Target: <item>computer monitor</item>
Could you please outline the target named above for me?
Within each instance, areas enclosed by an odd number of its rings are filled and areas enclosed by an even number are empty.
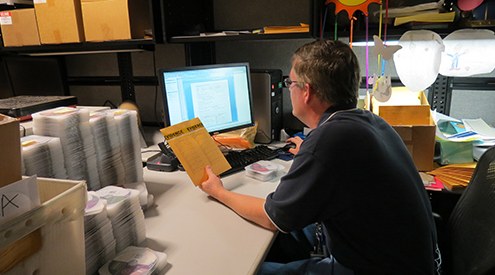
[[[170,69],[162,69],[158,72],[163,93],[165,126],[173,125],[197,117],[201,120],[207,131],[211,134],[221,133],[254,125],[252,110],[252,101],[249,63],[233,63],[229,64],[221,64],[194,66]]]

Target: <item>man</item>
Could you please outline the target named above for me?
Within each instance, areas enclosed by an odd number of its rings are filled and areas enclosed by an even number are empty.
[[[293,163],[289,171],[281,180],[276,190],[264,199],[251,197],[226,190],[217,176],[207,167],[208,179],[199,186],[203,191],[232,209],[241,216],[270,230],[277,230],[288,233],[303,229],[316,223],[320,239],[324,239],[325,250],[330,256],[311,257],[290,263],[270,264],[264,263],[259,273],[293,274],[434,274],[437,255],[435,230],[430,205],[420,177],[406,148],[399,136],[385,121],[370,112],[356,108],[360,78],[358,61],[349,46],[341,42],[318,40],[303,46],[294,53],[289,78],[284,81],[290,92],[294,115],[312,130],[304,140],[291,139],[296,145]]]

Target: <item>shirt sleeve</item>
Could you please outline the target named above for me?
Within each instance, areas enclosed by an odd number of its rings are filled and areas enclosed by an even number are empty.
[[[265,206],[265,211],[269,218],[278,229],[283,232],[288,232],[302,228],[307,225],[326,218],[321,215],[328,215],[332,214],[332,207],[334,199],[333,185],[329,175],[333,174],[330,168],[325,165],[322,161],[318,161],[312,153],[307,151],[305,152],[300,151],[293,163],[287,175],[282,178],[280,183],[275,191],[267,196]]]

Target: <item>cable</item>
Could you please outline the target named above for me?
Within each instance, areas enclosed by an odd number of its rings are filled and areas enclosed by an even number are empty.
[[[23,132],[22,137],[25,137],[26,135],[26,130],[25,125],[24,127],[21,123],[20,126],[22,128]]]
[[[324,31],[326,23],[327,16],[328,12],[328,5],[326,5],[325,10],[323,17],[323,23],[321,27],[320,38],[320,40],[323,39],[324,35]]]
[[[161,127],[160,123],[161,119],[158,118],[157,113],[157,104],[158,92],[158,88],[159,84],[158,83],[155,85],[154,104],[154,112],[155,122],[157,123],[158,127]],[[155,80],[158,81],[158,77],[156,71],[157,71],[156,62],[156,54],[154,50],[153,52],[153,65]]]
[[[109,100],[107,100],[101,105],[103,106],[107,106],[108,103],[112,109],[116,109],[117,107],[114,103]]]

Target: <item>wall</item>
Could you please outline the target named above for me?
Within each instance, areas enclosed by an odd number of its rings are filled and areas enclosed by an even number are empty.
[[[13,94],[8,83],[7,72],[6,74],[5,67],[4,59],[0,58],[0,99],[5,98],[11,97]]]
[[[274,1],[255,0],[247,1],[214,0],[214,23],[216,30],[243,30],[258,29],[265,26],[280,25],[297,25],[300,23],[310,23],[311,11],[311,0],[296,0]]]
[[[163,68],[180,67],[185,66],[185,56],[182,44],[158,44],[156,48],[155,52],[132,52],[133,76],[155,76],[158,69]],[[104,54],[74,55],[66,57],[67,73],[69,77],[82,76],[119,76],[117,58],[115,53],[106,53]],[[121,93],[120,86],[70,86],[70,91],[71,95],[77,96],[79,105],[93,105],[98,106],[105,105],[109,105],[107,100],[113,104],[118,106],[121,102]],[[152,124],[162,121],[163,111],[161,92],[158,87],[150,86],[135,86],[136,103],[138,104],[142,120],[148,124]]]
[[[493,108],[493,102],[495,102],[495,91],[463,90],[453,90],[452,95],[451,103],[450,116],[459,119],[464,119],[462,118],[470,119],[483,118],[483,120],[493,127],[495,127],[495,108]]]
[[[42,56],[36,57],[17,55],[3,56],[0,65],[0,84],[1,82],[0,93],[1,97],[9,97],[15,95],[64,95],[65,89],[63,82],[63,76],[61,68],[61,63],[59,57],[44,57]]]
[[[291,67],[290,60],[292,54],[299,46],[313,40],[307,39],[297,39],[293,40],[272,40],[250,41],[242,41],[216,42],[217,56],[217,63],[242,62],[246,61],[250,63],[250,67],[256,69],[281,69],[284,76],[288,76]],[[302,129],[304,126],[291,114],[292,108],[290,101],[290,95],[287,89],[284,89],[283,95],[283,122],[284,128],[297,129]]]
[[[311,0],[264,1],[260,0],[244,1],[214,0],[214,22],[216,30],[243,30],[259,28],[270,25],[293,25],[301,23],[309,23],[311,19]],[[229,41],[215,42],[217,63],[241,62],[248,61],[252,68],[281,69],[284,75],[288,75],[290,68],[290,58],[294,50],[301,45],[313,39],[288,39],[286,40],[265,40]],[[180,44],[157,45],[155,52],[140,52],[132,54],[134,76],[153,76],[158,68],[181,67],[185,65],[184,47]],[[471,116],[480,116],[495,126],[495,117],[491,107],[485,102],[493,102],[495,91],[453,91],[451,115],[459,118]],[[87,55],[67,56],[66,60],[69,76],[99,75],[103,76],[118,75],[117,60],[115,54],[99,54],[95,55]],[[71,94],[76,95],[81,105],[103,105],[107,99],[118,105],[120,101],[120,86],[70,86]],[[136,86],[136,99],[141,111],[143,121],[153,123],[161,120],[162,112],[162,105],[161,92],[158,87],[142,86]],[[361,63],[361,75],[365,77],[366,69],[366,47],[353,47]],[[379,73],[377,61],[370,48],[368,70],[370,74]],[[392,60],[386,63],[385,73],[394,77],[398,77]],[[291,107],[288,93],[284,93],[284,113],[290,112]],[[473,112],[472,108],[473,104],[480,107]],[[494,72],[484,77],[494,77]],[[359,92],[364,95],[365,88]],[[345,42],[349,38],[340,38]]]
[[[216,42],[216,63],[242,62],[247,61],[252,68],[271,69],[281,69],[284,75],[288,75],[290,68],[290,58],[295,49],[313,39],[294,39],[290,40],[231,41]],[[151,76],[159,68],[181,67],[185,65],[185,56],[182,44],[157,45],[156,52],[140,52],[132,54],[133,70],[135,76]],[[451,116],[458,118],[466,118],[483,117],[490,125],[495,125],[495,118],[494,109],[488,106],[488,102],[493,102],[495,95],[495,91],[470,91],[458,90],[453,92],[451,110]],[[116,54],[95,54],[93,55],[77,55],[65,57],[69,76],[98,76],[119,75]],[[103,105],[107,99],[118,105],[121,100],[120,86],[70,86],[71,94],[77,96],[80,105]],[[136,86],[136,99],[141,111],[143,121],[153,123],[157,121],[162,121],[162,101],[160,87]],[[353,47],[360,62],[362,76],[366,74],[365,59],[366,47]],[[379,73],[376,57],[369,55],[369,74]],[[392,60],[386,63],[385,72],[394,77],[398,77]],[[284,93],[284,112],[286,116],[290,113],[291,107],[288,93]],[[295,122],[288,122],[289,126],[295,126]],[[494,77],[494,73],[485,76],[486,77]],[[364,94],[366,90],[362,89],[359,94]],[[478,106],[473,111],[472,106]]]

